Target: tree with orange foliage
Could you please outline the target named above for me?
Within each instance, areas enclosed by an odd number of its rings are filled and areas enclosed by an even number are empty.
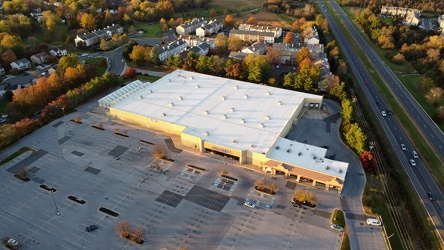
[[[252,17],[251,17],[247,20],[247,24],[257,24],[257,21],[253,15]]]
[[[227,15],[224,21],[224,27],[234,27],[235,21],[233,16],[231,15]]]
[[[293,41],[293,33],[291,32],[287,32],[285,37],[284,39],[284,43],[292,43]]]

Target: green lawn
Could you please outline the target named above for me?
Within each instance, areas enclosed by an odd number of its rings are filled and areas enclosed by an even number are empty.
[[[157,23],[148,23],[139,21],[135,21],[134,26],[136,29],[140,29],[140,28],[144,29],[144,33],[142,34],[141,38],[152,37],[160,37],[161,31],[160,23],[156,22]]]
[[[0,113],[6,113],[7,102],[2,99],[0,99]]]
[[[163,77],[153,76],[147,76],[143,75],[139,75],[135,78],[142,81],[154,82]]]
[[[4,165],[5,164],[19,156],[24,153],[28,151],[34,152],[34,150],[28,147],[23,147],[18,150],[1,161],[0,162],[0,166]]]
[[[107,67],[107,63],[102,63],[101,65],[100,61],[104,59],[102,58],[87,58],[86,61],[87,63],[96,65],[97,67],[97,72],[96,76],[102,76],[106,71]]]

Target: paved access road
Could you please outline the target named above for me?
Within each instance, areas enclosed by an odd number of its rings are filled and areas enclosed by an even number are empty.
[[[397,155],[404,167],[409,177],[438,231],[442,240],[444,235],[444,210],[442,204],[444,196],[420,158],[415,160],[417,166],[412,166],[408,160],[413,159],[412,152],[414,149],[411,143],[399,124],[391,115],[383,116],[381,112],[388,109],[387,105],[371,80],[370,76],[365,68],[340,30],[327,8],[319,1],[321,8],[325,11],[330,27],[343,51],[351,68],[358,79],[362,87],[365,94],[377,116]],[[331,6],[357,42],[370,60],[376,67],[380,74],[392,89],[404,106],[431,141],[441,156],[444,154],[444,147],[442,141],[442,134],[413,98],[399,81],[390,69],[385,66],[383,62],[347,17],[338,4],[334,1],[330,1]],[[438,200],[431,202],[427,197],[426,192],[433,192]],[[399,144],[405,144],[407,150],[402,150]]]

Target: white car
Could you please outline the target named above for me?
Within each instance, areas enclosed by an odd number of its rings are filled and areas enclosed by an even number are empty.
[[[414,150],[413,149],[412,154],[414,158],[419,158],[419,157],[416,151]]]
[[[408,150],[407,149],[405,145],[406,144],[400,144],[401,149],[404,151]]]
[[[16,240],[11,238],[7,241],[7,245],[8,244],[11,246],[18,246],[19,244],[20,243]]]
[[[415,160],[411,159],[410,158],[410,163],[412,166],[416,166],[416,164]]]
[[[385,116],[387,115],[386,112],[387,111],[381,111],[382,116],[386,117]]]
[[[382,225],[381,221],[380,221],[376,219],[368,218],[366,222],[367,222],[368,225],[380,226]]]
[[[331,224],[330,227],[331,229],[336,230],[340,232],[343,232],[343,228],[340,226],[336,224]]]
[[[255,208],[255,204],[251,203],[253,202],[246,201],[244,204],[246,206],[251,208]]]

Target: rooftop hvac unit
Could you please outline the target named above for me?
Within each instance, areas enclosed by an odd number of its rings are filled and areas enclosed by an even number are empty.
[[[183,98],[184,97],[180,96],[179,95],[178,100],[183,100]]]
[[[248,98],[248,95],[246,94],[245,93],[244,98]]]
[[[270,120],[271,119],[269,115],[268,114],[265,118],[266,120]]]
[[[238,85],[236,85],[235,84],[234,89],[238,89]]]
[[[245,119],[241,119],[241,123],[245,123]]]
[[[227,97],[223,96],[222,95],[221,100],[226,100],[226,98]]]
[[[162,113],[161,116],[164,117],[167,115],[164,113]]]
[[[196,85],[195,88],[198,89],[201,87],[198,85]]]
[[[149,94],[153,93],[153,91],[151,90],[149,90],[148,93]]]
[[[205,131],[204,135],[207,136],[209,136],[209,132],[207,131]]]
[[[267,93],[268,96],[271,95],[271,94],[268,90]]]
[[[227,119],[227,115],[225,113],[223,116],[223,119]]]
[[[169,104],[170,107],[173,107],[174,105],[173,101],[172,103],[171,101]]]
[[[139,99],[143,99],[143,95],[141,95],[140,94]]]
[[[277,102],[278,105],[282,105],[282,102],[280,101]]]
[[[230,108],[230,111],[233,112],[235,111],[234,108]]]
[[[264,123],[260,123],[260,127],[263,128],[264,128]]]
[[[206,115],[210,114],[209,113],[209,111],[207,110],[203,113]]]

